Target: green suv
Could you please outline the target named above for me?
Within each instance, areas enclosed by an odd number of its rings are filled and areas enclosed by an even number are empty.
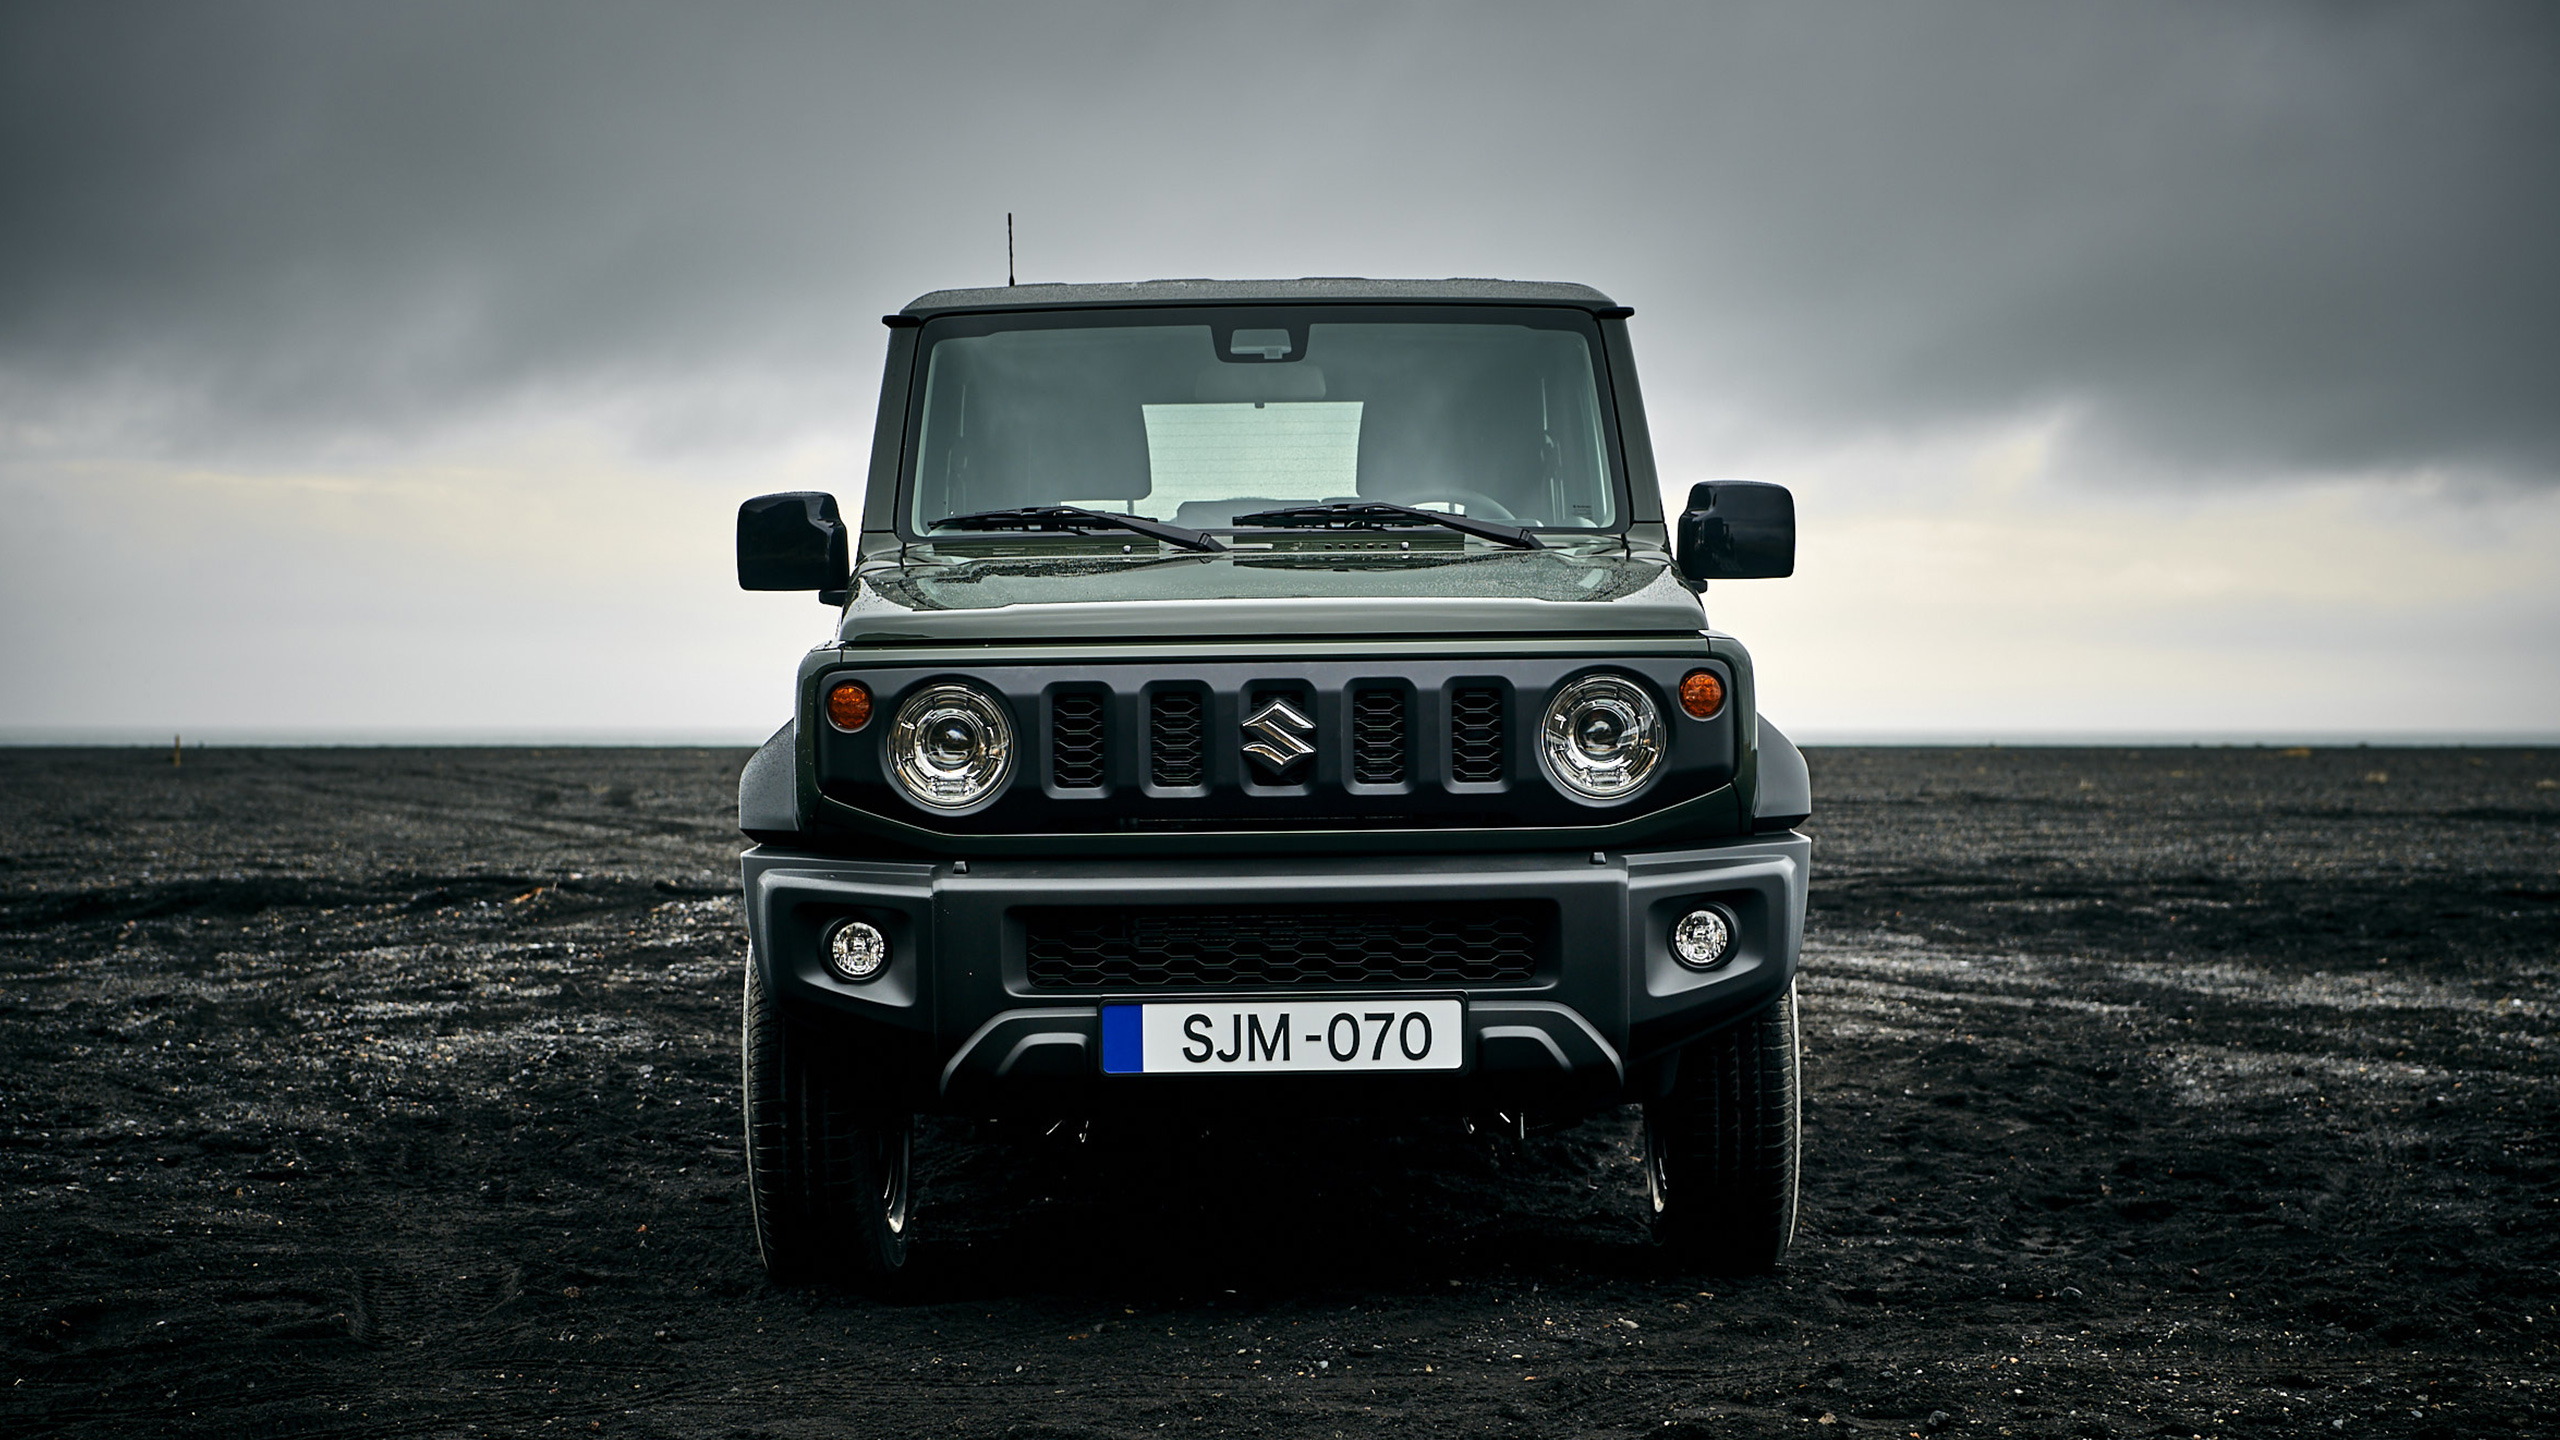
[[[1681,1262],[1730,1271],[1776,1264],[1795,1226],[1799,1101],[1794,985],[1809,869],[1809,779],[1800,753],[1758,714],[1748,653],[1704,620],[1705,582],[1792,572],[1794,505],[1774,484],[1698,484],[1681,515],[1664,515],[1622,306],[1576,284],[1325,279],[1035,286],[933,292],[895,315],[858,526],[829,494],[764,495],[739,512],[738,578],[748,590],[814,590],[839,618],[800,666],[796,714],[749,762],[739,794],[747,927],[743,1073],[755,1231],[769,1273],[886,1282],[902,1272],[918,1213],[909,1157],[919,1113],[1074,1122],[1126,1112],[1451,1114],[1523,1123],[1641,1104],[1657,1233]]]

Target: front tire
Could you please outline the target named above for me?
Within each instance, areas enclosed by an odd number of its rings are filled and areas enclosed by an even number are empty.
[[[1797,1217],[1801,1142],[1801,1079],[1796,998],[1793,986],[1762,1012],[1683,1049],[1670,1092],[1644,1107],[1647,1169],[1657,1236],[1684,1259],[1718,1274],[1752,1274],[1775,1268],[1791,1244]]]
[[[867,1106],[850,1067],[821,1052],[811,1032],[788,1023],[763,988],[755,958],[749,957],[742,1008],[742,1100],[750,1197],[758,1250],[768,1276],[781,1284],[827,1279],[885,1291],[905,1276],[912,1188],[913,1116]]]

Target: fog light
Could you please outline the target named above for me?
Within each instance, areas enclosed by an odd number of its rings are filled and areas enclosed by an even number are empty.
[[[872,978],[884,968],[889,955],[885,938],[878,928],[862,920],[847,920],[837,924],[828,934],[825,944],[827,964],[840,979],[857,982]]]
[[[1671,945],[1677,959],[1689,967],[1702,970],[1712,968],[1723,961],[1729,953],[1732,936],[1731,926],[1722,911],[1711,908],[1702,908],[1685,914],[1676,924],[1671,935]]]

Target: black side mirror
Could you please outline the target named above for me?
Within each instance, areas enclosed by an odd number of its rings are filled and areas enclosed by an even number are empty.
[[[849,538],[833,495],[819,492],[793,492],[755,497],[741,505],[737,525],[737,568],[740,587],[751,591],[840,590],[846,586],[849,569]]]
[[[1766,482],[1722,481],[1695,485],[1677,527],[1676,564],[1683,577],[1693,582],[1719,578],[1774,578],[1792,575],[1795,551],[1795,514],[1791,492],[1781,485]]]

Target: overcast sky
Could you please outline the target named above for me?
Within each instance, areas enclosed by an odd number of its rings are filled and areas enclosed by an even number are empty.
[[[1005,212],[1016,212],[1023,279],[1490,274],[1591,282],[1630,305],[1666,483],[1745,474],[1796,488],[1804,531],[1796,579],[1717,585],[1708,612],[1755,649],[1771,715],[1811,734],[2560,734],[2560,8],[2545,4],[1787,4],[1531,7],[853,6],[11,4],[0,21],[0,731],[359,735],[407,731],[758,736],[787,713],[793,659],[828,632],[814,601],[734,591],[728,537],[737,500],[773,488],[859,489],[885,335],[876,318],[928,288],[1002,282]]]

